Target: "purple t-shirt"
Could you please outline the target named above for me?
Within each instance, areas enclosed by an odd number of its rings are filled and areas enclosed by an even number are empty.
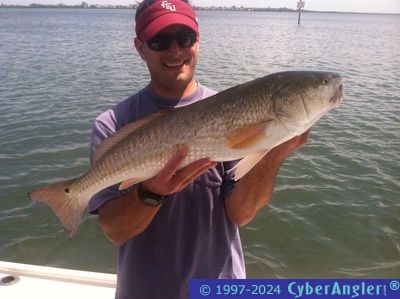
[[[233,167],[234,163],[228,162],[219,164],[196,179],[182,191],[168,197],[148,227],[140,234],[119,247],[117,270],[117,282],[116,299],[179,299],[188,298],[188,281],[193,278],[245,278],[244,260],[238,228],[227,216],[225,212],[224,200],[235,185],[231,172],[226,171]],[[197,90],[189,96],[176,101],[167,100],[156,95],[149,86],[146,87],[96,118],[93,127],[91,139],[91,158],[96,147],[106,138],[122,127],[132,122],[164,109],[188,105],[217,93],[199,84]],[[99,207],[108,201],[122,195],[116,185],[97,193],[89,202],[89,212],[96,213]]]

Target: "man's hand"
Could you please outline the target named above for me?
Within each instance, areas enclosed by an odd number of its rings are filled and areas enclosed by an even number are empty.
[[[270,159],[276,159],[280,162],[281,162],[290,154],[294,152],[302,146],[306,144],[309,138],[311,130],[311,128],[299,136],[296,136],[279,145],[274,148],[267,154],[269,160]]]
[[[196,178],[212,167],[216,166],[217,162],[212,162],[207,158],[201,159],[190,164],[181,169],[178,170],[179,166],[187,156],[188,150],[185,148],[180,150],[170,158],[163,169],[154,177],[141,183],[148,190],[153,193],[161,195],[169,195],[180,191]]]

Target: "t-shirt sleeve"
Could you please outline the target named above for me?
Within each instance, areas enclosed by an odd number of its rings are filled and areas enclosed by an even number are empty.
[[[92,166],[94,153],[96,149],[101,143],[104,140],[110,136],[115,132],[115,127],[110,123],[105,122],[98,118],[94,122],[92,128],[90,143],[90,161]],[[122,193],[118,188],[118,184],[111,186],[106,188],[95,194],[90,200],[88,206],[88,212],[92,214],[97,214],[99,208],[107,202],[122,195]]]

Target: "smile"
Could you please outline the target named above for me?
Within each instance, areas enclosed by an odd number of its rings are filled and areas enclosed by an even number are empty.
[[[187,60],[185,60],[181,62],[169,63],[164,63],[164,67],[165,66],[169,68],[175,68],[180,67],[186,64],[187,62]]]

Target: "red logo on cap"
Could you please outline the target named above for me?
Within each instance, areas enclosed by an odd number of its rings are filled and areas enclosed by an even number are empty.
[[[176,11],[176,6],[171,3],[167,1],[163,1],[161,4],[162,7],[171,11]]]

